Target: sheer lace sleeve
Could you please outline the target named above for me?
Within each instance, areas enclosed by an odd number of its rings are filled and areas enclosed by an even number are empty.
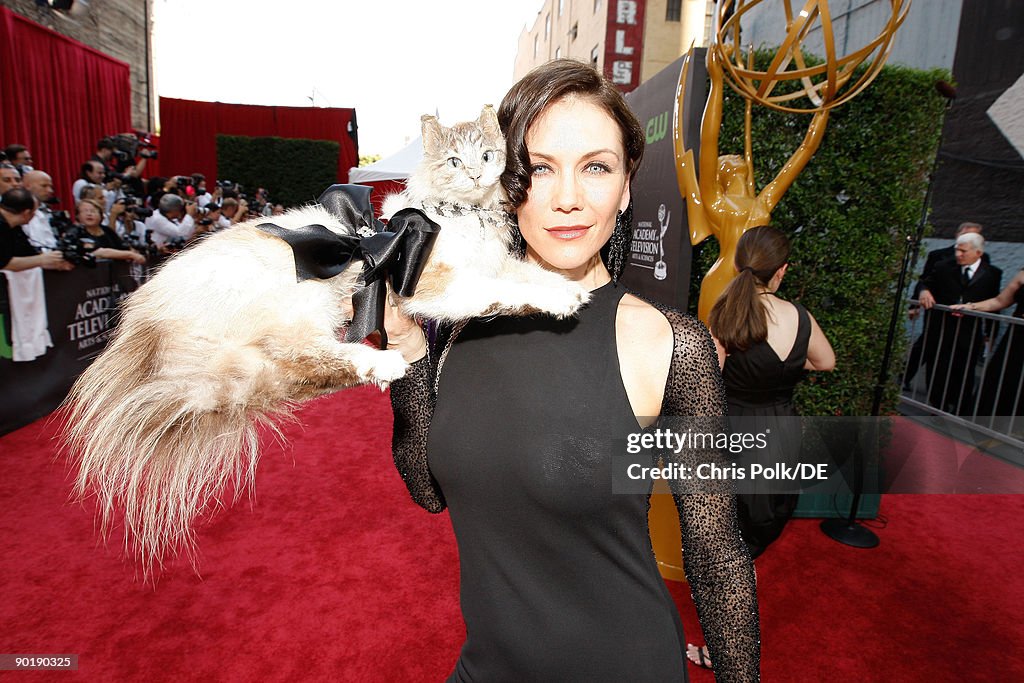
[[[736,500],[728,483],[720,483],[716,492],[705,485],[699,493],[687,492],[677,480],[672,487],[680,518],[685,569],[714,668],[717,681],[759,681],[760,659],[759,621],[753,565],[748,549],[742,541],[737,523]],[[673,310],[658,306],[673,328],[675,343],[659,424],[698,425],[708,421],[722,425],[727,406],[714,345],[707,328],[696,319]],[[672,457],[694,469],[699,463],[722,462],[718,452],[692,449]],[[691,415],[701,419],[693,422]]]
[[[392,452],[395,464],[414,501],[429,512],[438,513],[444,510],[446,505],[443,495],[429,471],[427,460],[427,438],[435,401],[433,389],[435,370],[429,355],[411,364],[406,376],[391,383],[390,394],[394,418],[393,429]]]

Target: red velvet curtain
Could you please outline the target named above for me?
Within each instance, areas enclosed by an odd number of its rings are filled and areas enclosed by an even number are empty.
[[[339,144],[338,182],[347,182],[349,169],[358,164],[357,144],[350,134],[350,127],[354,127],[355,110],[343,108],[313,108],[245,105],[204,102],[160,97],[161,169],[164,175],[186,175],[196,172],[203,173],[209,181],[217,177],[216,134],[257,137],[270,136],[337,141]]]
[[[62,208],[71,208],[71,186],[78,177],[80,166],[94,153],[96,143],[101,137],[129,131],[131,127],[131,86],[129,65],[35,23],[0,6],[0,79],[3,100],[0,106],[0,147],[16,143],[25,145],[33,153],[34,167],[51,174]]]

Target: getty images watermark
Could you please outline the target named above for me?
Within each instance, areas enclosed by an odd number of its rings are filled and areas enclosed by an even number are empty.
[[[612,441],[612,493],[648,494],[655,482],[666,481],[675,493],[809,493],[819,495],[848,495],[855,489],[865,494],[901,493],[972,494],[1024,494],[1024,451],[1017,444],[993,439],[992,432],[937,418],[890,416],[811,416],[759,416],[700,417],[672,416],[659,418],[654,427],[634,431]]]
[[[639,462],[628,463],[626,475],[632,480],[662,480],[745,481],[749,480],[784,481],[803,483],[818,483],[827,481],[830,476],[830,463],[763,461],[740,462],[732,461],[727,463],[717,460],[687,463],[669,459],[660,465],[646,466]],[[653,452],[678,456],[687,453],[716,452],[737,455],[769,451],[771,427],[757,433],[743,432],[695,432],[690,429],[679,431],[659,428],[651,431],[630,433],[627,438],[626,453],[632,455]]]

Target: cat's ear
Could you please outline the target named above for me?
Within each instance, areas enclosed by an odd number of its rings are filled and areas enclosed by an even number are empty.
[[[492,105],[485,105],[482,110],[478,120],[482,130],[490,137],[499,137],[501,133],[497,115]]]
[[[424,152],[427,156],[438,154],[442,135],[442,128],[437,117],[430,115],[423,115],[421,118],[421,128]]]

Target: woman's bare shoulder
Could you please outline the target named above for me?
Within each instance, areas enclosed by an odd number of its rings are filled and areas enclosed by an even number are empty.
[[[668,338],[672,336],[672,327],[666,315],[656,306],[632,294],[625,294],[621,300],[619,306],[619,314],[630,331],[644,336],[650,339]]]

